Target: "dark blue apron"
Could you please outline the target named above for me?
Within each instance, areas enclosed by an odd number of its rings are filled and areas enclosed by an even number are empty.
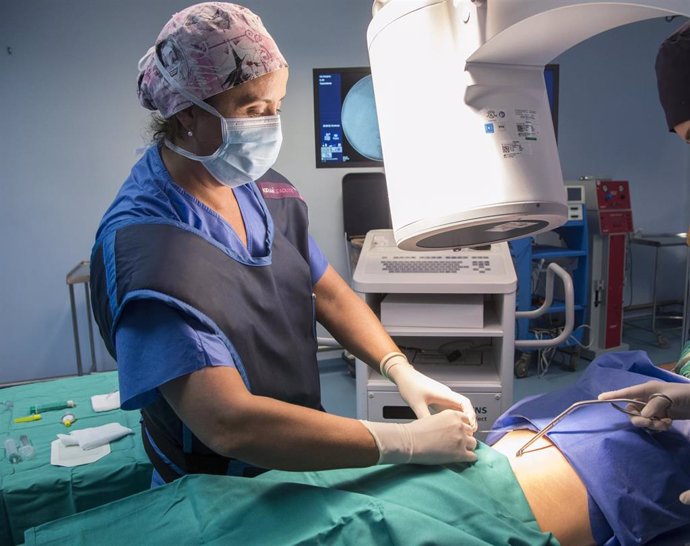
[[[316,409],[320,408],[320,390],[316,351],[314,304],[309,263],[308,223],[307,208],[294,187],[282,176],[271,170],[257,182],[272,217],[274,225],[270,259],[255,263],[242,263],[218,244],[186,224],[164,218],[150,218],[120,226],[109,244],[100,244],[94,248],[91,265],[91,285],[94,316],[109,352],[116,359],[114,335],[118,320],[129,301],[140,299],[157,299],[194,316],[224,340],[250,393]],[[162,396],[142,410],[144,445],[155,467],[167,482],[184,473],[206,473],[225,474],[229,469],[245,467],[213,452],[190,433]],[[165,455],[178,471],[163,463],[155,447]],[[259,470],[250,468],[245,474],[256,474]]]

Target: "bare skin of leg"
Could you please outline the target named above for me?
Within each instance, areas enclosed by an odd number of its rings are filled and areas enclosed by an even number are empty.
[[[563,546],[589,546],[595,544],[590,527],[587,494],[586,488],[570,464],[558,449],[548,438],[544,437],[531,446],[521,457],[516,457],[515,452],[536,434],[526,430],[517,430],[509,433],[492,447],[505,455],[509,460],[511,466],[540,527],[544,531],[552,532]]]

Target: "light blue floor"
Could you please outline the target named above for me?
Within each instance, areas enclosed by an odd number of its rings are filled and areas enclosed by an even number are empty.
[[[656,335],[651,332],[651,317],[640,317],[633,319],[626,319],[623,332],[623,341],[628,344],[631,350],[642,350],[647,352],[654,363],[660,364],[677,361],[680,351],[681,334],[678,321],[657,321],[657,328],[667,342],[666,347],[659,346]],[[331,413],[348,417],[356,417],[356,390],[354,377],[349,373],[347,364],[334,351],[333,356],[320,361],[322,396],[323,407]],[[559,362],[566,359],[556,356],[546,374],[541,377],[537,375],[536,363],[531,365],[529,377],[514,380],[514,400],[517,401],[527,396],[552,391],[571,384],[576,381],[590,362],[581,358],[577,364],[575,371],[567,371],[561,368]]]

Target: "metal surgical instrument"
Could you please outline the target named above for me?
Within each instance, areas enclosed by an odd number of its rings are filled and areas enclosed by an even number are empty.
[[[516,457],[520,457],[525,451],[531,445],[546,434],[559,422],[567,415],[577,409],[584,406],[599,404],[610,404],[617,410],[632,416],[640,416],[639,410],[636,412],[618,405],[622,403],[636,405],[640,407],[640,411],[647,403],[639,400],[621,398],[616,399],[602,400],[586,400],[574,403],[554,418],[540,431],[522,446],[516,453]],[[669,403],[669,408],[672,402],[668,396],[658,393],[654,393],[649,398],[649,402],[654,398],[661,397],[665,398]],[[658,418],[649,418],[653,420]]]

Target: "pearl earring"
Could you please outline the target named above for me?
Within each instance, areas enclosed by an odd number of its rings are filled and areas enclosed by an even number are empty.
[[[193,132],[190,130],[187,131],[187,136],[189,136],[189,137],[193,136]]]

